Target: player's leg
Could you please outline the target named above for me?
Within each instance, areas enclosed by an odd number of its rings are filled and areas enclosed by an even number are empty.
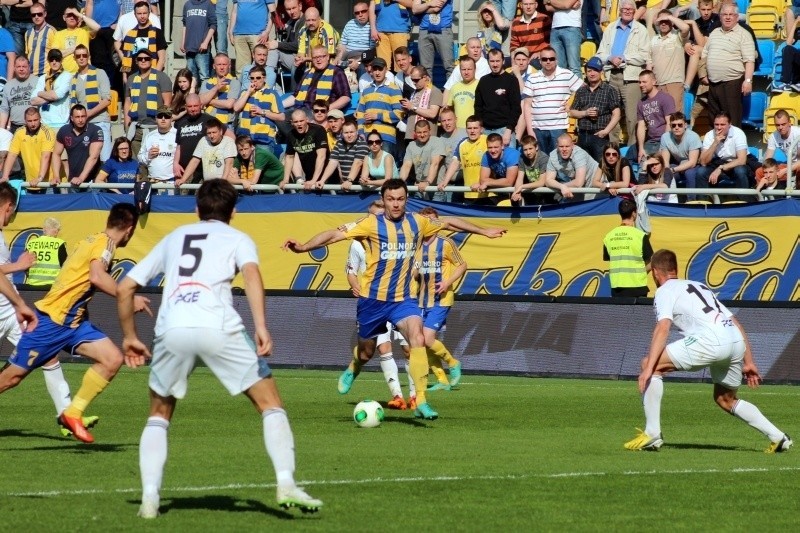
[[[379,354],[380,366],[392,398],[387,404],[389,408],[401,410],[407,409],[407,405],[403,396],[399,380],[399,374],[398,367],[394,358],[393,354],[391,341],[380,343],[376,346]]]
[[[176,397],[168,396],[162,396],[150,389],[150,413],[140,438],[139,453],[139,462],[142,485],[142,498],[138,516],[148,519],[155,518],[159,515],[160,494],[163,478],[163,473],[168,455],[168,431],[170,423],[177,401]]]
[[[94,364],[85,372],[81,385],[70,404],[61,415],[61,420],[68,428],[72,430],[75,437],[84,442],[91,443],[94,439],[83,424],[82,417],[87,407],[109,384],[123,363],[123,356],[118,347],[107,337],[88,322],[84,322],[73,332],[73,352],[93,360]]]
[[[676,369],[669,351],[672,345],[668,345],[662,352],[656,365],[656,369],[642,397],[643,408],[645,416],[645,430],[640,432],[635,438],[625,443],[624,448],[632,450],[658,450],[663,443],[660,418],[661,410],[661,403],[663,396],[663,375]],[[645,363],[646,358],[642,360],[642,367]]]
[[[714,399],[719,407],[740,419],[763,434],[770,440],[771,444],[765,451],[769,453],[776,453],[787,451],[793,444],[791,438],[777,427],[761,413],[757,406],[737,397],[737,390],[742,381],[742,359],[741,354],[737,354],[729,364],[725,363],[710,366],[710,370],[714,384]]]
[[[423,334],[424,333],[426,346],[433,355],[446,363],[450,370],[449,386],[454,387],[459,383],[461,376],[461,365],[460,361],[453,357],[442,341],[437,338],[437,334],[443,330],[446,326],[446,321],[451,307],[438,305],[425,311]]]
[[[436,331],[424,326],[423,327],[423,334],[427,351],[428,363],[430,370],[434,375],[437,382],[426,389],[429,391],[444,390],[450,390],[450,383],[442,366],[443,356],[440,351],[433,348],[434,343],[439,343],[443,349],[444,345],[436,339]],[[451,354],[444,349],[448,356]]]
[[[392,315],[392,321],[410,345],[409,367],[416,390],[417,407],[414,413],[416,417],[433,420],[439,416],[428,403],[425,395],[429,370],[427,352],[424,342],[424,336],[421,329],[423,325],[420,311],[415,302],[409,301],[393,304]]]
[[[337,387],[340,394],[347,394],[360,371],[362,366],[373,357],[376,345],[387,341],[375,339],[386,332],[391,325],[387,323],[386,312],[384,302],[360,297],[357,304],[357,316],[359,340],[356,353],[351,364],[342,374],[339,378]]]

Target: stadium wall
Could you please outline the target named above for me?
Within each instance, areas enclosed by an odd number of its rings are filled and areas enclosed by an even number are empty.
[[[646,354],[655,320],[650,300],[624,304],[590,299],[567,300],[505,299],[457,301],[449,317],[444,339],[449,348],[462,361],[463,369],[470,373],[622,379],[638,376],[641,358]],[[275,367],[296,367],[341,370],[349,362],[355,341],[355,299],[342,293],[340,297],[320,297],[283,294],[267,297],[267,317],[275,348],[269,363]],[[764,378],[771,382],[800,382],[800,304],[765,304],[737,307],[735,302],[727,303],[745,327],[753,347],[754,357]],[[121,340],[115,300],[98,293],[90,305],[90,318],[118,344]],[[154,319],[139,313],[136,323],[142,339],[149,344],[152,340]],[[252,321],[246,298],[240,294],[234,297],[234,304],[251,332]],[[709,378],[706,372],[702,374],[676,373],[675,377],[692,380]],[[42,292],[22,290],[22,296],[30,303],[41,297]],[[148,295],[154,312],[162,299],[159,291]],[[8,354],[12,348],[4,341],[0,353]],[[402,352],[397,345],[393,353],[399,362]],[[368,367],[379,370],[376,357]]]
[[[444,215],[464,217],[481,226],[502,226],[509,231],[502,239],[490,240],[479,236],[459,234],[453,236],[470,267],[457,289],[459,296],[486,295],[498,296],[601,297],[611,294],[606,263],[602,261],[602,237],[619,223],[617,198],[562,205],[520,208],[470,207],[410,200],[411,211],[432,204]],[[677,251],[681,275],[706,284],[722,299],[754,301],[800,301],[800,200],[788,198],[766,202],[726,206],[692,206],[649,204],[653,248],[670,248]],[[251,235],[259,248],[266,289],[316,292],[348,289],[344,268],[348,250],[348,243],[340,243],[306,254],[297,255],[280,251],[280,245],[289,237],[304,241],[321,231],[361,218],[374,195],[277,194],[245,196],[240,200],[233,225]],[[103,230],[107,209],[129,196],[92,192],[82,194],[22,196],[16,216],[5,232],[14,260],[32,236],[41,233],[41,225],[46,216],[59,216],[63,225],[62,235],[69,247],[88,234]],[[138,231],[126,249],[118,250],[112,271],[118,279],[166,234],[178,225],[195,221],[193,196],[154,196],[151,213],[142,218]],[[24,283],[24,274],[15,274],[14,282]]]

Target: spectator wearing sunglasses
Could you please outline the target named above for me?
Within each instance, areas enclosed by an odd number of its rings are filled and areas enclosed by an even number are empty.
[[[79,44],[75,49],[73,54],[78,70],[73,78],[69,96],[73,105],[80,104],[86,108],[88,121],[100,128],[103,133],[103,145],[100,157],[101,162],[107,161],[111,154],[112,145],[110,116],[108,110],[110,103],[110,83],[105,71],[95,67],[90,64],[88,47]]]
[[[46,20],[47,12],[43,3],[35,2],[30,7],[30,16],[31,24],[25,32],[25,41],[24,52],[30,62],[31,73],[35,76],[40,76],[44,74],[47,66],[47,54],[53,47],[53,40],[57,31],[53,26],[47,24]]]
[[[90,41],[97,33],[100,29],[99,24],[89,17],[85,16],[76,9],[72,8],[67,8],[63,16],[67,27],[56,32],[52,47],[61,50],[65,70],[74,74],[78,69],[76,61],[73,56],[77,45],[82,45],[88,48]]]
[[[138,153],[145,130],[149,131],[157,127],[156,117],[158,109],[164,106],[168,107],[172,102],[172,82],[167,75],[153,68],[155,54],[145,48],[137,51],[134,56],[139,71],[128,77],[125,90],[124,113],[124,126],[135,153]]]
[[[48,54],[48,61],[49,67],[45,75],[39,78],[31,99],[31,105],[40,107],[42,123],[55,131],[65,125],[69,119],[70,101],[69,94],[73,75],[63,69],[61,52],[57,49],[52,49]]]
[[[697,187],[697,177],[699,158],[703,145],[702,141],[697,133],[690,129],[687,117],[679,110],[671,115],[670,129],[662,135],[660,142],[661,159],[671,168],[675,176],[676,184],[680,187],[693,188]],[[687,200],[694,200],[696,195],[688,195]]]
[[[242,92],[233,107],[234,112],[241,113],[237,135],[249,135],[255,144],[267,147],[277,156],[281,155],[281,149],[275,140],[278,130],[277,124],[285,121],[286,117],[282,100],[274,90],[266,86],[266,71],[263,67],[257,66],[250,70],[250,84]]]

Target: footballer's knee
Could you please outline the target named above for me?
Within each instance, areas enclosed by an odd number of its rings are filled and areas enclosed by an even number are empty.
[[[716,385],[714,391],[714,398],[715,402],[719,407],[727,412],[732,412],[733,409],[738,399],[735,391]]]

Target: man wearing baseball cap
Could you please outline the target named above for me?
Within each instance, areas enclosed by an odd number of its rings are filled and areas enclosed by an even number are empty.
[[[395,156],[396,144],[397,140],[396,135],[397,131],[395,125],[403,119],[404,115],[400,101],[403,93],[397,86],[387,82],[386,75],[388,64],[383,58],[377,57],[370,62],[372,83],[362,94],[356,113],[361,132],[366,133],[377,130],[383,140],[384,150]]]
[[[327,137],[330,150],[332,151],[335,146],[337,141],[341,139],[342,135],[342,129],[344,122],[344,113],[338,109],[332,109],[327,114],[326,121],[327,119]]]
[[[621,98],[618,90],[607,82],[602,80],[603,62],[596,56],[589,59],[584,68],[587,82],[577,90],[570,112],[570,116],[578,119],[578,145],[582,147],[597,161],[601,161],[604,146],[609,142],[619,142],[617,135],[611,133],[619,122],[621,118]]]

